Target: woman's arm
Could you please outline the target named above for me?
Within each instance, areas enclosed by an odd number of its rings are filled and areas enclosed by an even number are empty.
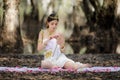
[[[41,30],[39,34],[38,40],[37,49],[39,51],[44,49],[44,48],[47,44],[48,43],[43,43],[43,35],[44,37],[43,33],[44,35],[43,30]]]
[[[60,46],[61,52],[64,52],[65,48],[65,39],[63,35],[61,34],[60,33],[57,39],[58,43]]]

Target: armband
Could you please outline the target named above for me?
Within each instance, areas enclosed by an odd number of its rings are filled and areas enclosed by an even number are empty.
[[[38,43],[42,43],[42,40],[38,40]]]

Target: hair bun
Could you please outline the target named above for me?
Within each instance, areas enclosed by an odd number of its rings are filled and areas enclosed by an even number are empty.
[[[49,15],[47,19],[48,23],[49,22],[53,20],[55,20],[59,21],[58,16],[57,14],[53,13]]]

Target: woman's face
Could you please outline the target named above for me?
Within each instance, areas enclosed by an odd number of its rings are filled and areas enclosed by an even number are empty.
[[[58,22],[57,20],[53,20],[49,22],[48,23],[49,29],[52,31],[56,30]]]

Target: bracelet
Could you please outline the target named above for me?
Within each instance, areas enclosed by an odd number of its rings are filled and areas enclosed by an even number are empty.
[[[62,49],[66,46],[62,46],[61,49]]]
[[[62,53],[63,51],[64,53],[65,48],[64,50],[65,47],[64,47],[60,49]]]

